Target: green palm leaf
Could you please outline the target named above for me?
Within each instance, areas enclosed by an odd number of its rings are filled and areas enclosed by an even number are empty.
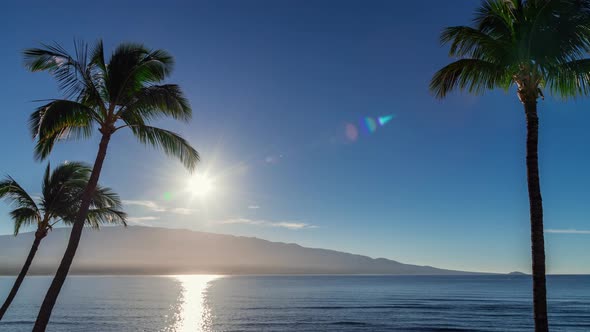
[[[194,169],[200,157],[197,151],[183,138],[179,135],[170,131],[154,127],[142,125],[130,125],[131,130],[141,143],[152,145],[154,147],[163,151],[168,155],[178,158],[188,169]]]
[[[508,41],[495,38],[475,28],[463,26],[447,27],[442,31],[440,39],[442,44],[450,43],[449,57],[465,57],[483,59],[488,58],[493,61],[497,61],[507,55],[502,53],[506,51],[505,43]]]
[[[471,92],[469,93],[479,94],[488,89],[499,87],[507,88],[511,83],[511,77],[505,72],[503,68],[493,63],[477,59],[461,59],[446,66],[437,72],[431,81],[430,88],[434,93],[437,98],[443,98],[451,91],[457,88]]]
[[[166,78],[172,71],[174,62],[172,57],[166,52],[162,50],[150,50],[141,44],[129,43],[124,43],[117,48],[110,59],[106,72],[109,78],[107,82],[106,87],[111,97],[111,102],[117,105],[122,105],[128,102],[136,92],[147,85],[160,82]]]
[[[58,166],[50,174],[50,167],[48,163],[43,183],[42,190],[41,204],[46,214],[49,214],[50,217],[61,217],[69,212],[77,202],[88,181],[91,171],[90,167],[84,163],[76,162],[69,162]]]
[[[122,225],[126,227],[127,225],[126,221],[127,215],[125,212],[113,208],[106,207],[102,208],[94,208],[89,210],[88,215],[86,221],[86,225],[92,228],[97,229],[102,225]]]
[[[47,44],[42,44],[43,48],[35,48],[29,49],[24,51],[25,66],[32,71],[49,71],[55,77],[58,82],[59,87],[65,94],[68,97],[92,96],[96,99],[99,95],[97,87],[99,85],[92,79],[95,77],[89,53],[89,48],[86,43],[79,41],[74,41],[75,56],[70,55],[63,47],[56,43],[51,45]]]
[[[14,236],[18,235],[19,231],[20,231],[21,227],[26,226],[33,225],[38,223],[40,218],[39,211],[28,207],[20,207],[13,210],[9,213],[14,223]]]
[[[574,97],[578,95],[586,95],[590,94],[590,59],[583,59],[581,60],[575,60],[549,69],[549,73],[547,76],[547,85],[554,94],[564,97]]]
[[[36,109],[31,115],[29,121],[29,128],[34,138],[37,138],[37,145],[35,151],[35,157],[38,159],[43,159],[47,157],[56,141],[72,138],[87,138],[91,136],[94,124],[93,120],[99,117],[93,110],[77,102],[66,100],[54,100]]]
[[[139,121],[149,121],[165,117],[171,117],[178,120],[187,121],[191,119],[192,111],[188,101],[184,96],[179,86],[172,84],[156,85],[142,88],[134,94],[132,99],[127,102],[122,108],[118,115],[126,122],[135,123]]]
[[[15,205],[18,207],[25,207],[36,211],[40,211],[39,210],[36,203],[33,198],[29,195],[27,191],[22,188],[11,176],[6,176],[4,180],[0,181],[0,199],[4,199],[8,201],[10,205]]]

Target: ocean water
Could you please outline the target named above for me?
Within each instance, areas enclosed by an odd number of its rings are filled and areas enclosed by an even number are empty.
[[[503,331],[532,331],[531,281],[525,276],[125,276],[75,276],[69,278],[59,299],[48,330],[56,332],[69,331],[162,331],[166,332],[225,331]],[[590,276],[550,276],[548,280],[551,331],[590,331]],[[0,331],[30,331],[43,296],[51,280],[47,277],[30,277],[25,280],[20,293],[0,324]],[[14,278],[0,276],[0,295],[3,300]]]

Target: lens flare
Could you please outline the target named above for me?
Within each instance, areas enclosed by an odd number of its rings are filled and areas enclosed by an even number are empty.
[[[376,131],[377,127],[377,123],[374,119],[370,117],[366,117],[364,120],[366,127],[369,133],[373,133]]]
[[[358,126],[354,124],[350,123],[346,123],[344,129],[345,136],[348,141],[354,142],[358,140],[359,136],[359,129],[363,134],[370,135],[376,132],[379,128],[384,126],[396,117],[395,114],[391,114],[378,117],[365,117],[360,119]]]
[[[391,115],[383,116],[382,116],[378,118],[378,122],[380,126],[383,126],[393,119],[396,116],[393,114],[389,114]]]
[[[354,142],[355,141],[358,139],[358,131],[356,127],[352,124],[348,123],[345,127],[345,132],[347,139]]]

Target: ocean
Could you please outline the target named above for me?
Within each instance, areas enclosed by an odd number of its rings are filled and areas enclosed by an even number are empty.
[[[69,277],[56,306],[48,330],[56,332],[71,331],[161,331],[165,332],[228,331],[439,331],[532,331],[531,281],[527,276],[216,276],[75,276]],[[590,276],[548,276],[550,323],[552,331],[590,331]],[[30,332],[40,304],[51,279],[47,277],[28,277],[13,304],[0,324],[0,331]],[[13,281],[13,277],[0,277],[0,296],[4,299]]]

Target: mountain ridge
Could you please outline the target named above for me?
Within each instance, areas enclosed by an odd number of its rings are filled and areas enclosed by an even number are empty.
[[[178,229],[137,226],[129,226],[126,230],[121,227],[105,227],[98,231],[86,229],[83,236],[72,270],[72,274],[183,274],[196,273],[219,274],[377,274],[422,275],[470,275],[483,273],[441,269],[429,266],[406,264],[384,258],[376,258],[328,249],[304,247],[295,243],[275,242],[254,237],[239,236]],[[51,232],[41,244],[36,258],[30,270],[30,274],[54,274],[69,238],[69,228],[58,228]],[[9,235],[0,235],[0,274],[13,275],[19,271],[33,240],[33,233],[23,233],[16,237]]]

